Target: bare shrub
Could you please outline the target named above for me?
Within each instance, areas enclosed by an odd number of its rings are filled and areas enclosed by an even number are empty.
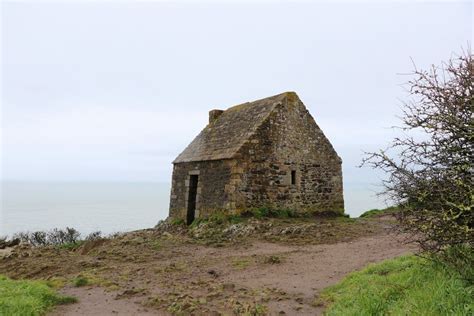
[[[66,227],[66,229],[61,229],[55,228],[49,231],[23,232],[16,233],[13,237],[18,239],[22,242],[31,244],[33,246],[38,246],[55,245],[53,246],[68,244],[75,244],[81,241],[80,234],[76,229],[72,228]]]
[[[47,233],[43,231],[38,231],[30,233],[28,239],[29,239],[29,243],[34,246],[44,246],[48,244],[47,235]]]
[[[97,231],[93,232],[86,236],[85,240],[88,241],[98,240],[103,238],[102,236],[102,232],[100,231]]]
[[[472,253],[474,216],[472,210],[474,193],[473,184],[474,139],[473,102],[474,62],[472,53],[470,49],[453,58],[437,67],[433,66],[427,71],[414,68],[413,79],[408,82],[410,98],[403,106],[402,126],[403,136],[394,139],[390,146],[385,150],[368,154],[363,163],[384,171],[388,176],[383,182],[385,195],[397,204],[402,206],[401,211],[396,214],[401,229],[412,234],[414,240],[425,250],[435,253],[454,247],[468,247]]]
[[[29,233],[27,232],[17,232],[19,233],[15,233],[12,238],[16,239],[20,239],[21,242],[25,243],[29,243]]]
[[[50,231],[47,233],[48,237],[48,243],[54,245],[60,245],[64,243],[65,243],[65,233],[64,231],[57,228],[54,228],[54,229]]]
[[[80,239],[80,234],[76,229],[68,227],[67,226],[65,231],[64,238],[64,243],[75,243],[79,241]]]

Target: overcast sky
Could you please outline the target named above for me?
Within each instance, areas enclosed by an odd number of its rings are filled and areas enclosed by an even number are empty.
[[[310,3],[306,2],[235,2],[231,3],[207,2],[74,2],[2,2],[1,26],[2,124],[2,178],[18,180],[170,181],[173,160],[207,123],[209,109],[222,108],[288,91],[296,91],[343,159],[345,184],[377,182],[377,175],[371,169],[357,169],[363,151],[384,147],[393,134],[389,127],[397,122],[401,101],[407,96],[400,84],[410,78],[399,74],[412,71],[411,57],[420,68],[445,60],[473,40],[473,9],[471,1],[431,3],[409,2]]]

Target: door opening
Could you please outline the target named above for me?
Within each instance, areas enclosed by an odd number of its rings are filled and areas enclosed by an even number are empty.
[[[186,222],[188,226],[189,225],[193,222],[195,218],[196,202],[197,193],[198,179],[198,175],[190,175],[189,181],[188,194],[188,199],[187,218]]]

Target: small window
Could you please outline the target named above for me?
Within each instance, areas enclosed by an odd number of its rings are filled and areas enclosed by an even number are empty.
[[[296,184],[296,171],[294,170],[292,171],[291,172],[291,184],[294,185]]]

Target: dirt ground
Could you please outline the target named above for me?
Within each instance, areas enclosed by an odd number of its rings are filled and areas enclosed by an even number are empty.
[[[352,220],[328,219],[283,220],[274,219],[229,225],[224,229],[213,229],[209,227],[195,228],[191,233],[187,228],[170,226],[130,233],[111,239],[91,241],[72,251],[54,247],[16,250],[6,258],[0,260],[0,272],[14,278],[32,278],[45,279],[60,288],[61,292],[78,298],[78,303],[58,307],[51,315],[204,315],[237,314],[260,315],[319,315],[325,307],[318,304],[318,293],[326,287],[338,282],[349,272],[360,269],[368,264],[415,251],[414,247],[401,242],[401,237],[390,233],[391,219],[383,218]],[[87,285],[79,287],[72,285],[79,278],[87,280]]]

